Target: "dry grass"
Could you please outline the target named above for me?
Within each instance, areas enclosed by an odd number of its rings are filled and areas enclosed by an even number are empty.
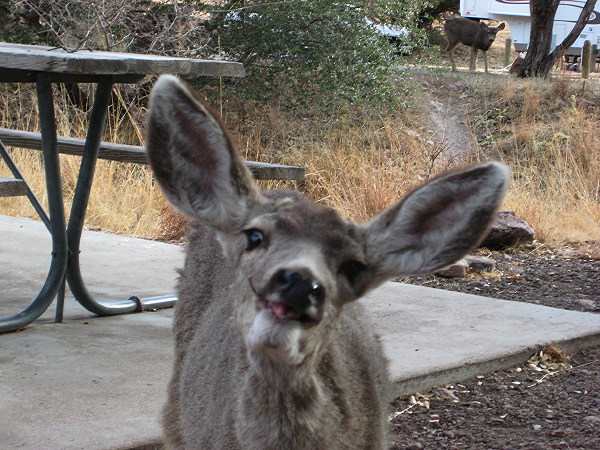
[[[578,100],[578,85],[567,82],[518,81],[502,77],[473,76],[461,79],[474,105],[468,115],[480,118],[483,108],[492,112],[492,116],[480,121],[478,134],[491,136],[475,159],[500,158],[512,167],[515,179],[503,208],[513,209],[533,226],[539,239],[550,242],[599,240],[600,236],[600,170],[598,124],[598,112]],[[329,118],[300,119],[271,108],[225,106],[225,119],[236,137],[245,159],[300,165],[307,169],[307,180],[298,186],[308,196],[338,209],[344,216],[359,221],[365,221],[391,204],[423,180],[447,168],[448,163],[439,157],[440,147],[410,130],[423,119],[423,112],[413,109],[389,116],[373,116],[372,112],[357,112]],[[99,160],[86,222],[87,226],[140,237],[168,239],[181,239],[186,221],[170,210],[153,181],[148,167]],[[15,91],[0,93],[0,126],[37,131],[37,123],[32,92],[22,87]],[[142,133],[138,125],[143,122],[144,109],[117,108],[111,112],[106,141],[138,144]],[[15,157],[35,192],[44,193],[40,153],[34,151],[13,150]],[[59,134],[83,137],[86,112],[60,106],[57,110]],[[0,211],[4,214],[34,217],[35,213],[25,199],[0,199]],[[80,158],[62,156],[65,192],[69,203]],[[281,186],[287,183],[261,182],[268,188]],[[6,176],[8,172],[0,162],[0,175]],[[424,106],[427,93],[420,93]]]
[[[240,145],[243,156],[247,159],[300,165],[307,169],[307,180],[298,187],[314,199],[337,208],[346,217],[361,221],[366,220],[398,199],[408,190],[440,168],[434,159],[439,150],[411,136],[399,117],[361,119],[359,115],[337,118],[325,124],[315,119],[308,120],[294,119],[276,110],[268,109],[259,111],[253,110],[238,114],[228,114],[228,119]],[[169,209],[152,179],[150,170],[144,166],[99,160],[86,218],[86,226],[134,236],[169,240],[181,238],[187,221]],[[15,91],[4,92],[0,98],[0,126],[34,131],[38,129],[34,96],[31,90],[21,87]],[[116,108],[110,112],[105,140],[137,144],[142,133],[137,125],[143,121],[143,109],[134,119],[128,109]],[[35,193],[44,195],[43,165],[40,152],[15,148],[11,153]],[[85,137],[86,112],[65,106],[65,99],[57,95],[57,126],[59,135]],[[66,206],[70,207],[80,158],[75,156],[60,155]],[[1,213],[35,218],[36,214],[25,198],[2,198],[0,202]],[[283,182],[260,182],[267,188],[285,186]],[[0,162],[0,176],[10,176],[7,168]],[[47,199],[40,197],[43,205]]]
[[[166,204],[160,192],[156,187],[149,169],[139,165],[100,160],[97,166],[86,218],[86,226],[130,235],[144,237],[152,237],[162,235],[165,227],[164,223]],[[26,86],[0,92],[0,126],[31,131],[39,131],[34,91]],[[23,175],[42,203],[46,206],[45,185],[41,151],[20,149],[11,149],[12,155]],[[109,114],[109,122],[107,126],[106,140],[117,142],[138,144],[141,131],[129,115],[130,111],[122,108],[115,108]],[[58,134],[64,136],[85,137],[87,111],[65,106],[65,99],[58,93],[56,112]],[[76,156],[61,155],[60,159],[63,178],[63,190],[65,195],[67,212],[70,208],[81,158]],[[16,198],[0,198],[0,212],[4,214],[37,218],[34,209],[24,197]],[[12,176],[6,166],[0,161],[0,176]],[[119,106],[119,98],[115,104]]]
[[[321,128],[314,122],[299,121],[287,118],[283,114],[268,114],[267,120],[244,137],[243,154],[248,159],[259,159],[282,163],[299,165],[306,168],[306,182],[299,186],[304,193],[315,200],[336,208],[343,216],[358,221],[366,221],[396,201],[408,191],[427,178],[446,167],[444,161],[437,157],[439,148],[413,135],[401,117],[375,117],[365,120],[356,116],[339,118],[335,123],[321,124]]]
[[[471,85],[474,91],[473,99],[484,99],[485,110],[499,113],[488,117],[489,124],[477,131],[486,135],[488,141],[482,153],[503,159],[513,169],[514,181],[505,203],[505,207],[516,211],[518,215],[525,218],[536,231],[539,240],[557,243],[571,241],[600,240],[600,137],[597,131],[600,126],[597,85],[593,90],[582,91],[582,84],[568,79],[540,80],[516,80],[512,78],[503,78],[492,82],[479,80]]]

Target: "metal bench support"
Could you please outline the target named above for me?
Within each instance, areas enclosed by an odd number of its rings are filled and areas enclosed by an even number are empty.
[[[0,319],[0,333],[18,330],[33,322],[43,314],[58,295],[56,315],[56,321],[62,321],[65,280],[76,299],[83,307],[98,315],[111,315],[172,307],[178,299],[173,295],[144,298],[132,296],[127,300],[119,302],[105,302],[94,299],[86,288],[81,274],[79,258],[81,236],[91,187],[101,140],[103,134],[113,81],[110,76],[105,76],[98,82],[78,179],[71,211],[67,226],[64,207],[59,156],[51,81],[45,73],[39,73],[36,81],[47,192],[48,196],[49,214],[46,213],[29,188],[27,188],[29,198],[52,235],[51,265],[45,283],[35,300],[25,310],[11,317]],[[15,176],[19,178],[21,174],[0,142],[2,156],[8,163]]]
[[[51,231],[52,239],[51,264],[46,280],[36,299],[25,310],[8,318],[0,319],[0,332],[15,331],[28,325],[43,314],[55,298],[64,279],[67,267],[68,245],[66,232],[64,208],[61,183],[60,165],[56,143],[56,132],[54,111],[52,95],[52,87],[46,75],[39,73],[36,81],[41,130],[43,138],[43,151],[44,163],[47,185],[49,216],[47,225]],[[42,218],[46,215],[43,212]]]
[[[86,287],[81,274],[79,258],[81,236],[101,140],[103,135],[112,87],[112,82],[108,79],[99,82],[96,92],[78,178],[67,229],[67,235],[70,251],[67,272],[67,280],[71,291],[79,303],[91,312],[98,315],[112,315],[135,312],[140,312],[146,309],[158,309],[172,307],[176,300],[175,295],[149,298],[152,307],[145,307],[146,298],[131,297],[127,300],[116,302],[106,302],[97,300],[92,297]]]

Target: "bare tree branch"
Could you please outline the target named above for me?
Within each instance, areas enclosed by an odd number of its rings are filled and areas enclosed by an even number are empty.
[[[583,30],[594,10],[597,0],[587,0],[574,27],[571,31],[565,38],[562,43],[557,46],[551,54],[551,57],[557,58],[564,54],[565,51],[572,46]]]

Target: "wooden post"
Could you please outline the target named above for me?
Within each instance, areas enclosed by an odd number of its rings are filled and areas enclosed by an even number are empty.
[[[508,38],[507,38],[505,42],[504,64],[504,68],[511,64],[512,44],[512,39]]]
[[[583,47],[581,59],[581,74],[583,79],[588,79],[590,71],[591,49],[591,42],[588,40],[586,40]]]
[[[597,66],[598,50],[598,45],[594,43],[591,47],[591,56],[590,54],[591,62],[591,72],[597,72],[598,70]]]

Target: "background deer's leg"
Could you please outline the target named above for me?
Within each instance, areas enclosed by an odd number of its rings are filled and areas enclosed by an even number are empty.
[[[445,51],[447,53],[448,53],[451,60],[452,65],[452,69],[453,71],[457,71],[455,62],[453,54],[453,52],[456,47],[457,43],[454,43],[453,45],[450,43],[449,43]]]
[[[485,72],[486,73],[488,73],[488,66],[487,55],[487,51],[482,51],[484,60]]]
[[[453,54],[453,50],[455,49],[452,49],[449,53],[452,65],[452,69],[455,73],[457,70]]]
[[[472,46],[471,49],[471,54],[469,70],[472,71],[476,71],[477,61],[477,57],[478,49],[474,46]]]

